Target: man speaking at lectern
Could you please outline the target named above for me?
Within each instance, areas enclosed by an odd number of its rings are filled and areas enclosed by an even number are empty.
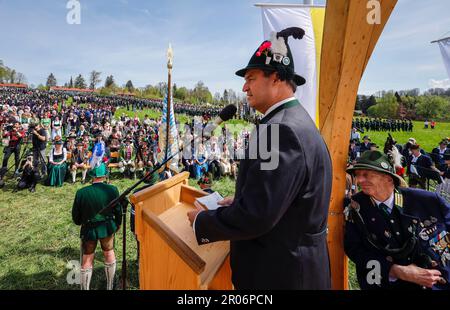
[[[231,240],[230,257],[233,283],[236,289],[331,289],[330,272],[326,236],[328,211],[331,187],[331,160],[326,146],[313,121],[294,96],[297,87],[306,83],[305,79],[295,73],[292,55],[287,40],[291,35],[296,39],[301,39],[305,33],[301,28],[289,28],[277,33],[272,33],[271,40],[263,42],[251,58],[247,67],[235,73],[246,79],[243,89],[251,106],[265,115],[252,135],[245,159],[241,161],[234,198],[227,198],[221,203],[224,207],[207,211],[201,210],[189,212],[188,216],[199,244],[225,240]],[[267,157],[259,155],[252,157],[252,149],[260,150],[261,143],[269,146],[261,148],[270,151],[278,159],[276,167],[269,167]],[[256,143],[255,133],[259,138]]]

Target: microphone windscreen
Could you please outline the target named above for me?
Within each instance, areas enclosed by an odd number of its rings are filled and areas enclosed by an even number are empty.
[[[236,114],[237,108],[235,105],[231,104],[227,106],[219,113],[219,117],[224,121],[226,121],[230,119]]]

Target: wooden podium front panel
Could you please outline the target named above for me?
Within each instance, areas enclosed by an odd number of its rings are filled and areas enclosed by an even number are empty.
[[[212,280],[209,284],[207,288],[207,289],[212,290],[234,290],[231,280],[232,275],[231,270],[230,263],[230,259],[229,254],[226,259]]]
[[[187,186],[188,173],[182,173],[133,195],[129,198],[136,207],[136,234],[140,244],[140,271],[139,276],[141,289],[180,289],[184,290],[197,289],[232,289],[231,278],[231,273],[228,256],[229,250],[229,242],[225,241],[199,246],[187,216],[188,211],[195,209],[193,203],[197,197],[207,195],[203,191]]]
[[[140,249],[140,270],[139,275],[140,289],[147,290],[194,290],[200,288],[200,281],[198,276],[192,269],[180,256],[175,254],[172,248],[151,225],[143,224],[143,234],[146,238],[142,238]]]
[[[192,205],[184,202],[181,202],[163,213],[159,217],[164,224],[173,232],[191,249],[206,263],[205,269],[200,275],[200,281],[202,285],[204,285],[211,282],[214,276],[222,265],[228,255],[229,249],[229,241],[216,242],[205,245],[198,245],[192,227],[191,227],[186,213],[194,209],[195,209]]]

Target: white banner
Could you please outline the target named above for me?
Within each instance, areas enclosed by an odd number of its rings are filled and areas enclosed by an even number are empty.
[[[448,76],[450,79],[450,38],[443,40],[438,42],[439,46],[442,56],[443,60],[447,70]]]
[[[300,102],[307,111],[315,123],[316,121],[317,76],[316,47],[312,21],[311,17],[310,8],[306,7],[262,7],[262,12],[264,39],[268,40],[272,31],[277,32],[290,27],[301,27],[305,32],[303,39],[299,40],[289,38],[288,43],[292,52],[294,60],[295,72],[306,79],[306,83],[297,88],[296,96]]]

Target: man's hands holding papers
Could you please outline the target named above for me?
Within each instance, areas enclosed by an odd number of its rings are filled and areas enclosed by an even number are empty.
[[[229,206],[233,203],[234,199],[234,197],[230,196],[228,197],[227,197],[222,200],[217,202],[218,205],[223,206]]]
[[[204,197],[208,198],[205,200],[200,199],[200,202],[205,202],[206,200],[206,205],[210,207],[209,209],[215,209],[218,207],[222,207],[229,206],[233,203],[234,199],[234,197],[227,197],[223,199],[219,200],[218,201],[218,197],[223,198],[216,192],[212,194]],[[203,211],[207,210],[209,210],[204,207],[196,200],[194,204],[196,208],[196,210],[190,211],[187,213],[190,224],[192,226],[198,214]],[[215,203],[218,205],[214,208],[213,204]]]

